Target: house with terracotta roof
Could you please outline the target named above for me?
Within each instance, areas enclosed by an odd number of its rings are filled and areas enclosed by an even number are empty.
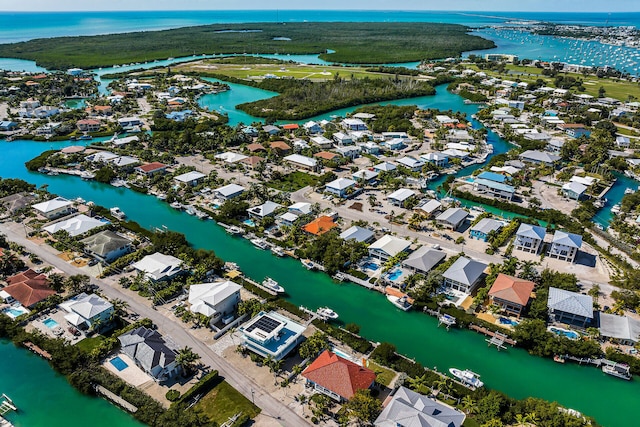
[[[293,131],[299,129],[299,125],[294,123],[292,124],[286,124],[282,125],[282,129],[284,130]]]
[[[341,357],[328,350],[324,350],[301,374],[306,380],[307,386],[313,387],[316,391],[324,394],[339,402],[347,401],[354,396],[357,391],[369,389],[375,381],[376,375],[373,371]]]
[[[329,231],[333,228],[337,227],[337,225],[331,217],[327,216],[321,216],[307,224],[303,226],[303,230],[311,234],[316,235],[321,235]]]
[[[285,154],[290,152],[291,150],[291,146],[290,146],[283,141],[275,141],[270,143],[270,147],[271,149],[276,151],[281,154]]]
[[[101,126],[101,122],[97,120],[93,119],[84,119],[76,121],[76,126],[79,131],[86,132],[95,132],[99,131]]]
[[[143,175],[149,176],[158,173],[164,173],[169,166],[159,162],[153,162],[135,167],[135,171]]]
[[[38,273],[31,269],[27,270],[5,279],[9,285],[2,289],[6,294],[10,295],[12,299],[19,302],[23,306],[29,308],[35,305],[57,292],[50,288],[48,279],[44,274]]]
[[[535,286],[535,283],[515,277],[500,273],[494,282],[489,292],[489,296],[491,303],[498,306],[504,311],[519,317],[528,304],[533,290]]]
[[[253,170],[256,167],[260,164],[265,161],[265,159],[261,157],[257,156],[251,156],[239,161],[242,163],[246,165]]]
[[[338,157],[340,157],[340,155],[338,154],[326,151],[322,151],[313,155],[314,157],[329,161],[333,160]]]
[[[257,143],[250,143],[252,144],[248,144],[246,148],[251,152],[253,153],[262,151],[266,151],[265,147],[261,144]]]

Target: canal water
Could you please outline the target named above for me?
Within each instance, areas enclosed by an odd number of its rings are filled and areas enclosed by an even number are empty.
[[[572,365],[561,365],[545,359],[530,356],[520,348],[500,352],[488,347],[482,336],[466,330],[447,331],[438,327],[435,319],[417,312],[403,312],[390,305],[383,295],[352,284],[336,284],[324,274],[309,272],[293,259],[277,259],[268,252],[259,250],[244,239],[232,237],[212,222],[205,222],[171,208],[154,197],[94,182],[88,182],[67,175],[49,176],[27,171],[24,166],[25,162],[47,149],[59,149],[72,143],[68,142],[41,143],[29,141],[0,142],[0,148],[5,154],[0,160],[0,168],[3,177],[21,178],[38,185],[47,185],[50,191],[69,198],[81,197],[107,207],[117,205],[133,220],[148,228],[165,227],[185,234],[194,247],[213,250],[225,260],[236,262],[246,274],[256,280],[261,280],[266,276],[272,277],[286,288],[288,300],[297,305],[304,305],[313,309],[326,305],[337,311],[342,322],[360,323],[362,335],[375,341],[388,341],[394,343],[400,351],[429,367],[436,367],[441,371],[447,371],[450,367],[467,368],[480,373],[486,385],[518,398],[533,396],[555,401],[594,417],[605,426],[625,426],[640,393],[640,383],[622,381],[605,375],[597,369]],[[437,96],[390,102],[399,105],[417,104],[422,107],[458,110],[471,115],[478,107],[463,104],[461,98],[446,92],[446,87],[439,87]],[[488,141],[494,144],[496,154],[510,147],[490,132]],[[0,369],[0,391],[12,384]],[[20,353],[14,366],[21,366],[21,359],[27,355]]]
[[[105,400],[82,395],[69,385],[65,378],[50,368],[47,362],[24,349],[15,347],[10,341],[0,340],[0,358],[2,365],[0,372],[0,393],[6,393],[13,401],[20,411],[10,413],[4,416],[17,427],[113,427],[139,427],[143,425]]]

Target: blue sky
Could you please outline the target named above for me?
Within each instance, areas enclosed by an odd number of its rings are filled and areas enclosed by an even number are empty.
[[[459,0],[452,2],[437,0],[402,0],[394,2],[387,0],[326,0],[305,3],[298,0],[190,0],[186,1],[166,0],[113,0],[107,1],[77,0],[0,0],[0,11],[72,11],[95,10],[208,10],[305,9],[343,10],[341,9],[362,10],[451,10],[484,11],[567,11],[588,12],[592,11],[605,12],[633,12],[640,11],[640,2],[636,0],[618,0],[613,2],[598,0]]]

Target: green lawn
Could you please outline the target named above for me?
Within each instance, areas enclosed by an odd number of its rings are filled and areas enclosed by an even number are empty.
[[[195,406],[205,414],[213,421],[220,425],[227,421],[231,417],[240,412],[252,419],[260,413],[260,409],[231,386],[226,381],[222,381],[199,401]]]
[[[106,338],[101,335],[97,335],[90,338],[86,338],[78,343],[76,347],[88,354]]]
[[[319,181],[318,177],[300,171],[296,171],[282,177],[278,180],[269,181],[266,185],[269,187],[288,192],[296,191],[304,187],[317,185]]]
[[[378,383],[388,387],[390,387],[391,383],[396,376],[395,372],[385,367],[382,367],[370,359],[368,362],[368,367],[376,373],[376,380]]]

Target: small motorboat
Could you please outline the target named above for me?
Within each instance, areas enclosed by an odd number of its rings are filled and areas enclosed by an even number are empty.
[[[485,384],[479,379],[479,375],[469,370],[460,370],[456,368],[450,368],[449,371],[453,376],[459,380],[465,385],[473,389],[482,388]]]
[[[235,226],[230,226],[225,229],[227,232],[228,233],[232,235],[240,235],[244,233],[244,231],[242,228]]]
[[[409,298],[405,295],[401,297],[400,297],[393,295],[387,295],[387,299],[395,306],[400,309],[404,311],[408,311],[412,308],[412,304],[409,302]]]
[[[337,313],[328,307],[321,307],[316,310],[316,314],[323,320],[334,320],[338,318],[339,316]]]
[[[262,282],[262,286],[277,293],[282,293],[285,291],[283,287],[279,285],[279,283],[273,279],[269,277],[265,277],[265,278]]]
[[[301,262],[306,269],[311,270],[315,270],[316,268],[315,264],[309,259],[302,259]]]
[[[176,201],[175,201],[170,204],[170,206],[173,208],[179,210],[183,209],[183,206],[180,202]]]
[[[268,248],[269,246],[268,241],[267,243],[264,239],[258,238],[249,239],[251,240],[249,241],[255,246],[258,248],[263,250]]]
[[[122,220],[126,218],[126,214],[118,207],[114,207],[110,208],[110,210],[111,215],[112,215],[116,218]]]
[[[284,251],[281,247],[277,246],[273,246],[271,249],[271,252],[275,255],[279,257],[281,257],[285,256],[285,252]]]

